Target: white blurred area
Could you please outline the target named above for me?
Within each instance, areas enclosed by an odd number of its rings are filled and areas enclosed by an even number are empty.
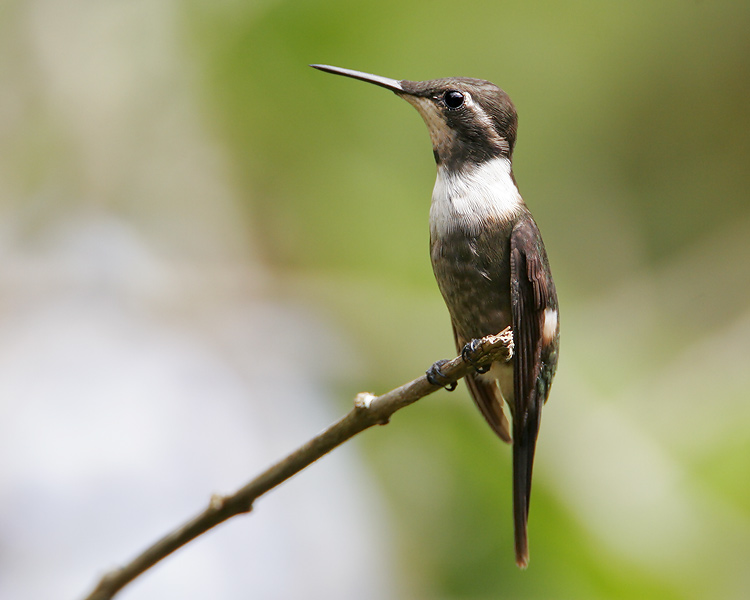
[[[82,598],[105,571],[124,562],[204,507],[213,492],[228,493],[338,417],[329,387],[334,365],[349,356],[336,333],[293,299],[273,293],[273,279],[253,257],[250,226],[239,210],[220,152],[201,123],[187,58],[180,54],[171,3],[52,1],[6,2],[0,15],[0,598]],[[254,514],[235,519],[181,550],[123,591],[122,598],[394,598],[388,531],[378,494],[351,443],[256,503]]]

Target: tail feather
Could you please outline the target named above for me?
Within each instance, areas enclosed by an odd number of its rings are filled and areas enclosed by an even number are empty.
[[[540,422],[540,411],[537,409],[529,413],[523,424],[515,429],[513,445],[513,503],[516,563],[521,568],[526,568],[529,560],[527,525],[529,511],[533,464],[536,444]]]
[[[470,373],[465,379],[472,398],[489,425],[492,429],[504,442],[511,443],[510,427],[503,410],[503,400],[500,392],[494,382],[490,383],[486,382],[478,375]]]

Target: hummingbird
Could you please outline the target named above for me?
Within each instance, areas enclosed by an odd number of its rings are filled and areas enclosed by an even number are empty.
[[[534,456],[543,406],[548,397],[557,366],[559,343],[559,316],[557,295],[541,233],[519,192],[512,168],[512,157],[517,135],[517,112],[507,93],[489,81],[469,78],[446,78],[422,81],[398,80],[333,66],[314,64],[315,69],[368,82],[389,89],[415,107],[428,127],[437,169],[429,215],[431,263],[437,283],[450,315],[456,347],[469,362],[480,338],[512,328],[513,356],[508,360],[477,368],[465,377],[472,398],[494,433],[513,447],[513,504],[516,564],[526,569],[529,559],[527,526]],[[456,386],[439,370],[444,361],[437,361],[427,372],[427,379],[450,390]],[[507,402],[512,418],[512,430],[503,408]]]

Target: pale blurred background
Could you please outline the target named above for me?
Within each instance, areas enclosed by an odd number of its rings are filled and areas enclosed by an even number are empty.
[[[367,432],[259,501],[252,516],[233,520],[171,557],[122,593],[122,598],[325,598],[406,599],[569,598],[740,599],[750,595],[750,8],[746,1],[506,2],[190,0],[186,2],[6,0],[0,8],[0,599],[79,598],[98,578],[201,509],[213,492],[230,492],[345,412],[357,391],[383,392],[418,375],[435,360],[454,355],[449,323],[429,267],[427,213],[435,169],[425,125],[411,107],[383,89],[313,71],[306,64],[317,61],[410,80],[459,75],[491,79],[509,92],[521,114],[514,173],[544,235],[560,295],[563,335],[559,372],[542,424],[531,513],[531,566],[521,573],[513,563],[509,449],[497,441],[461,388],[453,395],[441,392],[398,414],[388,427]]]

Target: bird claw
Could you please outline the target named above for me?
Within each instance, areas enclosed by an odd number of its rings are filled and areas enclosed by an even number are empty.
[[[441,367],[449,361],[445,360],[439,360],[432,365],[426,372],[426,378],[430,384],[443,387],[449,392],[455,390],[457,386],[457,382],[449,380],[442,371]]]
[[[461,353],[462,358],[471,365],[475,369],[477,373],[482,374],[488,373],[491,367],[490,364],[478,366],[474,359],[474,354],[481,349],[481,339],[473,339],[463,346]]]

